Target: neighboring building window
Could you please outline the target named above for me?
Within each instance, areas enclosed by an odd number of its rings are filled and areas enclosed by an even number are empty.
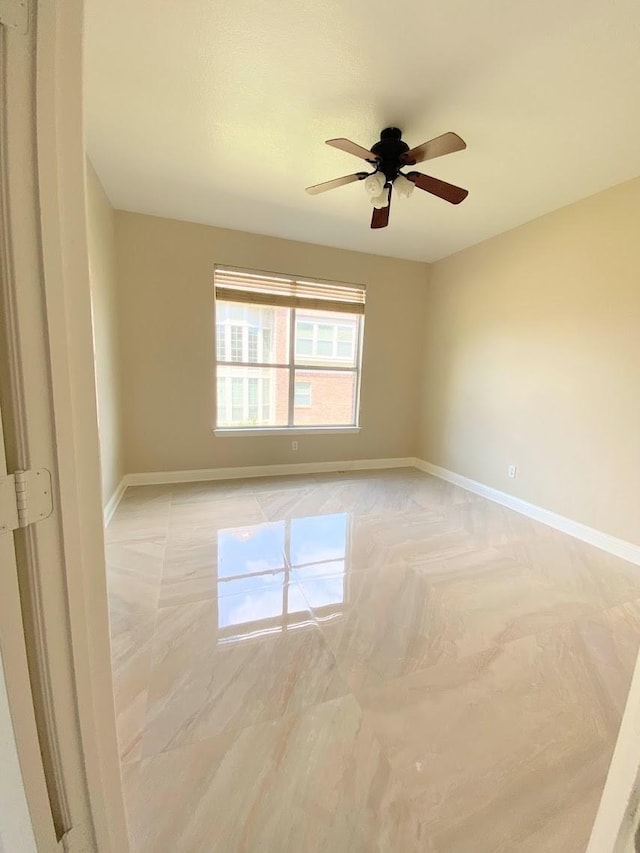
[[[349,324],[308,322],[299,318],[296,322],[296,357],[325,358],[340,360],[352,360],[355,352],[355,325]]]
[[[256,427],[262,424],[268,424],[272,415],[270,401],[270,387],[269,382],[253,376],[220,376],[217,383],[217,408],[219,416],[226,423],[239,423]]]
[[[357,425],[365,294],[364,286],[300,280],[245,271],[216,268],[215,273],[215,335],[217,399],[216,427],[223,429],[260,429]]]
[[[269,350],[271,330],[245,324],[216,323],[216,355],[218,361],[225,361],[258,363]]]
[[[295,395],[294,400],[295,407],[311,407],[311,382],[306,382],[296,381],[295,386]]]

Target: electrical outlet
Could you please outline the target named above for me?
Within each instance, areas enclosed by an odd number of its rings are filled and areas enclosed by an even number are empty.
[[[291,450],[295,452],[296,451],[298,451],[298,442],[297,440],[293,440],[291,443]]]
[[[508,468],[508,477],[511,478],[516,478],[517,472],[517,467],[514,465],[510,465]]]

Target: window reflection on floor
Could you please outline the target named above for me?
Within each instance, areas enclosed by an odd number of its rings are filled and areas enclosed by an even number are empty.
[[[312,625],[308,606],[320,609],[324,619],[339,615],[346,598],[346,588],[349,530],[349,516],[346,512],[331,515],[307,517],[248,527],[218,530],[217,568],[219,641],[224,643],[297,629]],[[295,579],[305,580],[309,601],[304,598]]]

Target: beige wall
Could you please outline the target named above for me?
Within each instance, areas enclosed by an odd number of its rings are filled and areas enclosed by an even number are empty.
[[[640,541],[640,178],[557,211],[431,266],[427,314],[420,455],[429,461],[634,543]],[[516,480],[507,479],[508,464],[519,466]]]
[[[422,324],[427,268],[422,264],[118,211],[116,220],[119,272],[119,328],[122,345],[125,463],[127,473],[365,458],[402,457],[416,453],[419,410],[418,394],[423,332]],[[354,435],[301,436],[298,451],[293,453],[289,436],[220,438],[213,435],[214,372],[213,367],[213,267],[215,263],[367,284],[367,300],[361,398],[361,433]]]
[[[121,400],[119,373],[118,336],[116,310],[117,274],[115,236],[115,214],[91,164],[87,160],[87,220],[91,285],[91,293],[101,459],[103,504],[107,503],[116,489],[124,473],[122,443]]]

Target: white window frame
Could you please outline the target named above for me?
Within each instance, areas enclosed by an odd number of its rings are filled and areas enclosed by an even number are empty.
[[[360,396],[362,369],[362,348],[364,332],[364,314],[352,314],[346,309],[343,314],[350,314],[355,320],[353,359],[336,356],[303,356],[307,359],[304,363],[296,360],[303,358],[295,353],[296,327],[300,313],[299,322],[309,322],[314,324],[314,338],[317,342],[317,325],[335,325],[333,353],[337,352],[337,326],[349,326],[337,312],[335,322],[308,317],[309,310],[322,310],[321,308],[303,309],[288,306],[289,320],[288,360],[285,364],[278,362],[273,363],[262,361],[248,362],[248,330],[243,337],[243,361],[230,361],[231,333],[225,334],[225,360],[218,360],[217,332],[220,325],[233,326],[244,325],[237,320],[219,322],[217,314],[217,301],[214,287],[214,321],[216,333],[216,341],[214,346],[215,366],[214,401],[214,435],[222,437],[232,436],[353,433],[360,431]],[[241,367],[250,368],[285,369],[289,371],[288,414],[288,425],[247,427],[237,426],[218,426],[217,397],[218,376],[225,367],[237,368]],[[295,426],[293,422],[295,403],[295,384],[296,370],[311,370],[322,373],[345,372],[355,376],[355,387],[353,397],[353,422],[349,424]],[[258,342],[260,359],[264,358],[262,333]],[[332,364],[318,364],[319,359],[336,362]],[[271,407],[275,407],[275,393],[269,403]],[[231,395],[231,383],[228,382],[226,393]],[[278,275],[255,271],[255,275]],[[254,325],[246,321],[247,328]],[[258,393],[262,396],[262,383]],[[339,363],[349,361],[348,366]]]

